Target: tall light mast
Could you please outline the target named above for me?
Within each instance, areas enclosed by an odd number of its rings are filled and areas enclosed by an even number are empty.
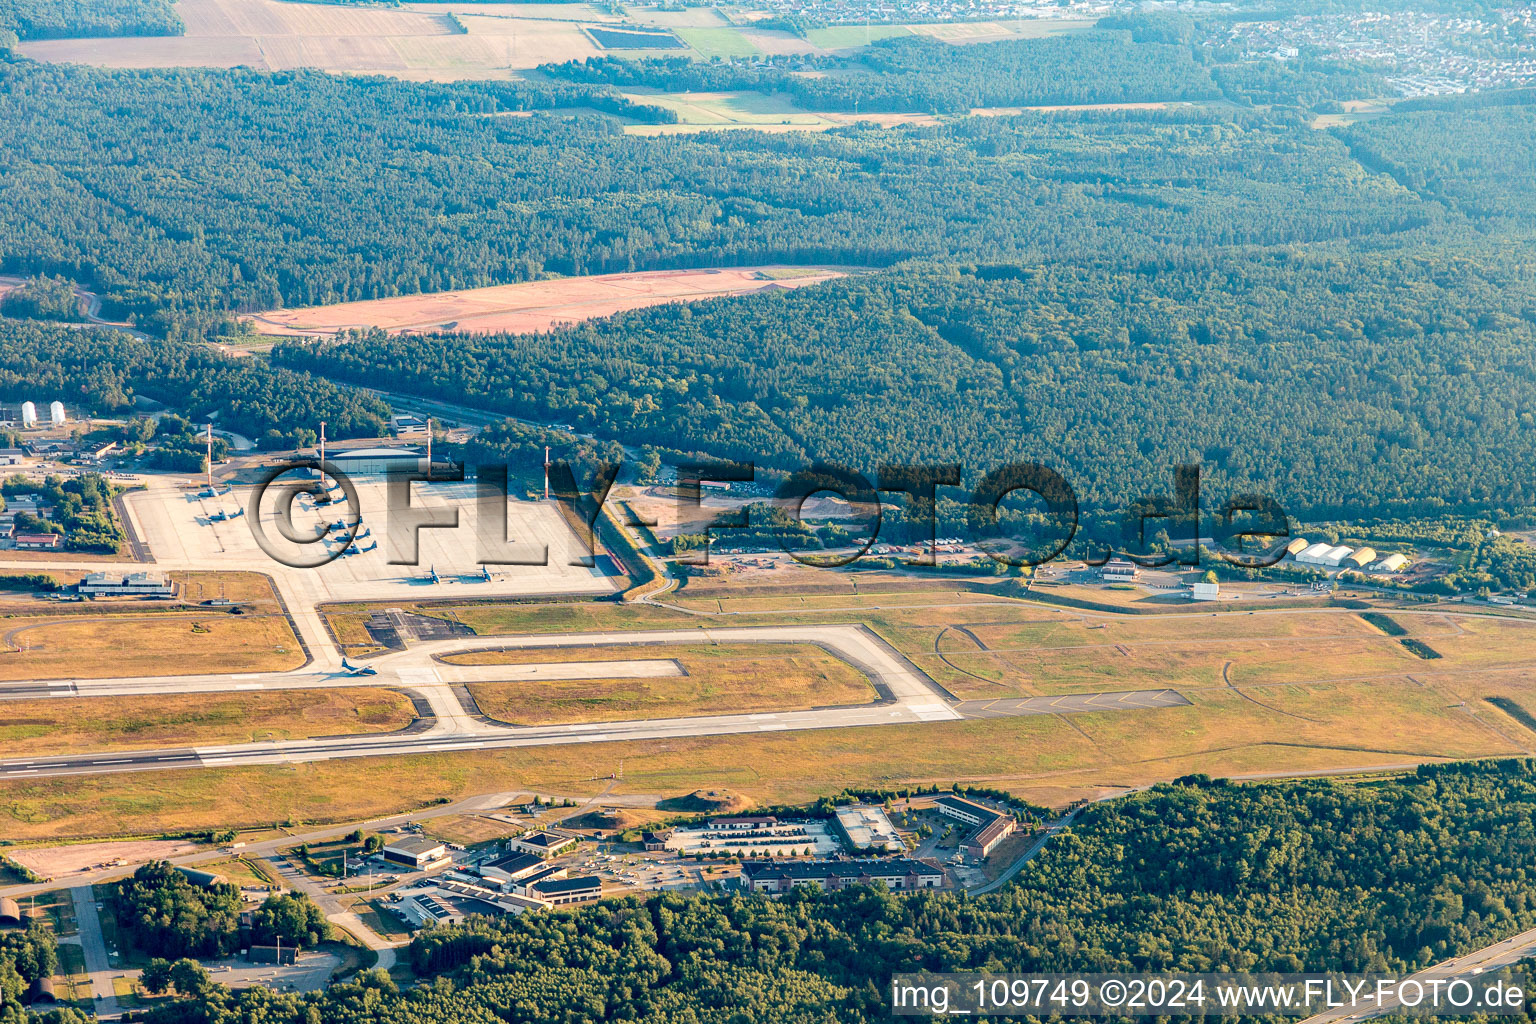
[[[550,446],[546,446],[544,465],[544,500],[550,500],[550,487],[549,474],[551,462],[550,461]]]
[[[211,421],[206,426],[206,441],[207,449],[206,468],[207,486],[210,494],[214,494],[214,486],[212,474],[213,457],[212,456],[212,446],[213,438]]]

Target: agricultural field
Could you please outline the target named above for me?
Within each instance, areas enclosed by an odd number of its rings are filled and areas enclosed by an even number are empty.
[[[628,124],[624,130],[629,134],[647,136],[683,134],[729,129],[751,129],[772,132],[797,131],[823,131],[858,123],[874,123],[886,126],[901,124],[929,125],[938,123],[938,117],[923,113],[860,114],[804,110],[782,96],[771,96],[754,91],[674,93],[644,91],[636,89],[625,94],[638,102],[669,108],[677,113],[679,121],[673,124]]]
[[[34,755],[88,751],[224,744],[390,731],[403,728],[415,719],[410,701],[394,691],[382,688],[352,687],[263,692],[24,700],[0,702],[0,749],[21,750]]]
[[[248,316],[242,319],[263,335],[332,336],[345,329],[375,327],[394,333],[441,330],[474,333],[509,332],[525,333],[546,331],[558,324],[566,324],[665,303],[744,294],[771,288],[796,288],[842,277],[848,272],[840,268],[785,268],[761,267],[646,272],[556,279],[426,295],[408,296],[291,310],[274,310]],[[811,273],[785,276],[783,270],[811,269]]]
[[[644,648],[646,658],[676,659],[686,674],[675,678],[616,679],[473,683],[468,688],[487,717],[512,724],[535,725],[785,710],[868,703],[877,696],[863,675],[847,663],[811,645],[738,645],[660,646]],[[565,651],[498,651],[445,657],[452,664],[504,664],[547,663],[562,653],[582,662],[631,659],[636,653],[629,648],[583,649]]]
[[[43,40],[26,43],[19,48],[25,56],[44,61],[85,63],[117,67],[191,66],[214,67],[249,66],[273,71],[309,67],[340,73],[382,74],[411,79],[503,78],[545,62],[587,58],[603,52],[583,33],[578,18],[591,17],[594,22],[613,20],[585,5],[538,5],[422,4],[399,8],[260,0],[181,0],[175,8],[187,26],[184,36]],[[467,31],[462,33],[448,15],[458,14]],[[567,9],[557,17],[543,14],[551,8]]]

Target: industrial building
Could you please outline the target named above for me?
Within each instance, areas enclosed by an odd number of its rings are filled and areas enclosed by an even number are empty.
[[[22,550],[57,550],[61,548],[63,539],[61,535],[52,533],[16,533],[15,538],[15,547]]]
[[[1295,561],[1302,564],[1323,565],[1325,556],[1334,548],[1326,542],[1320,542],[1311,545],[1299,553],[1295,555]]]
[[[427,434],[428,428],[427,421],[422,417],[408,413],[402,413],[391,416],[391,424],[393,433],[399,437],[423,437]]]
[[[1322,556],[1321,564],[1327,567],[1341,567],[1353,551],[1347,546],[1340,545],[1332,548]]]
[[[834,890],[856,885],[872,885],[880,881],[893,891],[941,888],[945,876],[941,868],[920,860],[897,859],[881,861],[820,861],[784,863],[773,861],[748,861],[742,864],[742,885],[754,892],[781,893],[790,891],[797,886],[816,885],[828,890]]]
[[[946,795],[936,799],[934,809],[943,815],[975,827],[975,831],[963,842],[962,849],[965,854],[977,860],[985,859],[1000,842],[1016,831],[1017,823],[1012,816],[959,797]]]
[[[777,817],[769,816],[730,816],[711,818],[706,825],[709,830],[755,830],[772,827],[778,823]]]
[[[447,863],[448,859],[446,845],[442,842],[419,836],[406,836],[387,843],[383,848],[382,852],[385,859],[419,869],[424,869]]]
[[[362,448],[358,449],[332,451],[327,453],[326,460],[350,477],[364,477],[385,476],[392,472],[424,472],[426,463],[422,452],[414,448]]]
[[[487,879],[505,883],[517,882],[541,870],[545,864],[544,858],[534,854],[519,852],[512,852],[480,865],[478,869],[481,876]]]
[[[9,466],[15,466],[20,464],[25,457],[26,453],[22,449],[8,448],[0,449],[0,465]]]
[[[529,910],[547,909],[550,903],[525,896],[503,893],[460,882],[441,881],[432,885],[402,892],[398,912],[412,923],[423,927],[429,920],[435,925],[457,924],[472,916],[494,917],[520,914]]]
[[[838,808],[836,814],[838,823],[851,847],[856,850],[894,853],[902,851],[905,847],[900,835],[882,808],[874,806],[858,804]]]
[[[1374,571],[1390,573],[1396,573],[1401,571],[1409,565],[1410,559],[1406,556],[1399,553],[1395,553],[1385,557],[1374,566]]]
[[[77,586],[77,593],[90,596],[134,596],[173,597],[175,588],[169,578],[161,574],[145,572],[124,573],[108,572],[94,572],[84,577]]]
[[[510,849],[544,858],[552,857],[576,844],[576,839],[544,831],[534,831],[509,840]]]
[[[1309,541],[1304,538],[1294,538],[1285,546],[1284,555],[1294,558],[1311,546]]]
[[[1215,601],[1220,599],[1220,587],[1219,582],[1201,582],[1194,583],[1192,587],[1191,598],[1196,601]]]
[[[598,876],[583,876],[572,878],[551,878],[531,884],[527,890],[529,895],[553,905],[561,905],[591,901],[600,897],[602,884]]]
[[[1100,570],[1101,579],[1112,582],[1133,582],[1139,579],[1141,568],[1134,563],[1123,559],[1111,559]]]
[[[1371,547],[1362,547],[1350,553],[1344,561],[1348,564],[1356,568],[1362,569],[1371,563],[1377,560],[1377,552]]]

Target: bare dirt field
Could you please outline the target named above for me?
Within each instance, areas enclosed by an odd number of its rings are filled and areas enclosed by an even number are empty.
[[[434,294],[393,298],[291,310],[276,310],[245,317],[261,334],[331,336],[344,329],[378,327],[390,332],[449,330],[474,333],[547,331],[556,326],[664,303],[750,293],[770,288],[792,288],[842,277],[846,271],[830,268],[749,268],[661,271],[550,280]]]
[[[197,844],[173,840],[134,841],[86,843],[49,847],[26,847],[9,850],[8,857],[39,875],[54,880],[59,880],[71,875],[85,872],[97,866],[121,858],[130,863],[153,859],[164,859],[194,852],[198,849]]]

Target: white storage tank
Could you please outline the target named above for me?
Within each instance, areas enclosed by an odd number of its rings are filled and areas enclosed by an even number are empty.
[[[50,419],[51,425],[56,426],[63,425],[66,421],[66,415],[64,406],[62,402],[56,400],[50,403]]]
[[[38,422],[36,405],[32,402],[28,401],[22,404],[22,423],[23,429],[31,429],[36,428]]]

